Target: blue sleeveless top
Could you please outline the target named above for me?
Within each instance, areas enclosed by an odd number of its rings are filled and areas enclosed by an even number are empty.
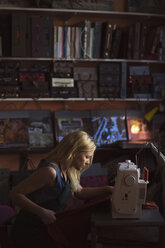
[[[63,178],[59,170],[56,166],[50,163],[44,162],[46,161],[41,161],[41,162],[38,167],[39,168],[47,167],[47,166],[51,167],[55,170],[57,175],[56,182],[55,186],[51,187],[52,186],[45,186],[33,192],[27,196],[30,199],[37,204],[46,208],[53,210],[57,212],[61,211],[64,207],[66,203],[70,189],[70,181],[68,178],[66,183],[64,179]]]

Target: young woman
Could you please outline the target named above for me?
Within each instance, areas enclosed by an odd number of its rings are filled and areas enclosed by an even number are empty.
[[[111,194],[113,189],[111,186],[97,187],[91,187],[83,188],[80,184],[80,176],[81,172],[87,169],[91,165],[96,147],[95,143],[87,133],[83,131],[78,131],[69,134],[63,138],[55,148],[45,159],[41,161],[38,167],[34,173],[13,188],[10,194],[11,200],[14,205],[20,208],[20,211],[16,218],[13,228],[12,235],[16,248],[35,247],[40,237],[41,231],[44,225],[53,224],[56,220],[56,213],[63,211],[67,198],[70,188],[74,195],[80,199],[88,200],[106,193]]]

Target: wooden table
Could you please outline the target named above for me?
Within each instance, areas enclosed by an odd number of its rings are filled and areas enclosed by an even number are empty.
[[[165,248],[165,220],[161,215],[158,209],[143,209],[142,211],[142,215],[140,219],[112,219],[111,214],[110,212],[101,212],[95,213],[92,215],[91,222],[91,246],[92,248],[96,248],[97,244],[97,239],[99,235],[99,231],[103,228],[108,228],[108,231],[112,230],[115,227],[132,227],[130,228],[137,227],[154,227],[158,228],[159,236],[158,244],[160,248]],[[128,236],[129,238],[129,234],[128,232]]]

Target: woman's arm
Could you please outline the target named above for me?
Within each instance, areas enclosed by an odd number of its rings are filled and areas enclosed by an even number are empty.
[[[40,218],[45,224],[49,224],[55,221],[56,217],[54,211],[46,209],[40,206],[33,202],[27,197],[25,196],[47,185],[51,186],[54,182],[56,178],[56,173],[54,169],[49,167],[45,167],[38,170],[31,175],[13,188],[10,193],[10,198],[13,204],[24,210],[36,215],[40,217]]]
[[[112,194],[114,186],[113,188],[113,186],[109,186],[93,187],[84,187],[84,188],[79,184],[77,188],[77,191],[73,194],[78,198],[84,200],[88,200],[105,194],[110,195]]]

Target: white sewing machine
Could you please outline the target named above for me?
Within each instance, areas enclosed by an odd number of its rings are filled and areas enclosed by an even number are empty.
[[[115,185],[114,190],[112,196],[112,218],[121,218],[119,219],[126,218],[130,218],[134,219],[139,218],[141,217],[142,203],[144,203],[146,198],[147,186],[148,181],[146,181],[142,179],[140,179],[140,170],[134,163],[129,160],[125,160],[127,161],[117,164],[119,165],[116,178],[115,181]]]

